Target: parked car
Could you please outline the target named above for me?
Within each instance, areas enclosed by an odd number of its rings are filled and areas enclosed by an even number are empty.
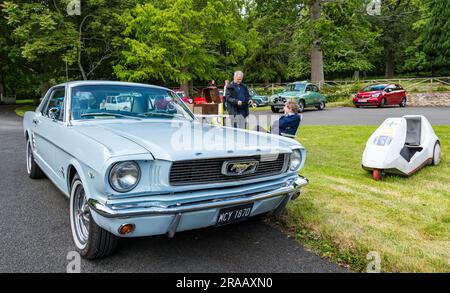
[[[300,108],[300,112],[303,112],[306,107],[315,107],[319,110],[323,110],[326,106],[326,97],[320,93],[318,86],[312,83],[307,82],[297,82],[289,84],[286,89],[282,92],[274,95],[270,97],[269,102],[272,112],[277,113],[284,108],[284,104],[288,101],[294,100],[298,103]]]
[[[131,109],[131,101],[129,96],[117,95],[113,96],[107,96],[106,98],[106,102],[104,108],[111,111],[115,110],[120,111],[126,111],[130,109]]]
[[[377,181],[384,178],[385,173],[390,173],[408,176],[412,175],[426,165],[438,165],[441,159],[441,152],[440,141],[426,117],[419,115],[409,115],[399,118],[389,118],[384,121],[376,131],[372,134],[367,143],[363,154],[362,167],[366,170],[373,172],[373,178]]]
[[[220,226],[241,221],[253,216],[268,213],[280,214],[289,201],[298,197],[302,188],[309,182],[298,173],[305,163],[306,153],[302,145],[293,139],[267,134],[200,123],[174,92],[165,88],[141,84],[103,81],[76,81],[54,86],[48,91],[35,112],[26,112],[23,123],[26,142],[27,172],[30,178],[37,179],[45,175],[70,199],[69,217],[74,244],[83,258],[94,259],[112,254],[120,237],[138,237],[165,234],[172,238],[176,232],[211,226]],[[100,105],[112,94],[131,97],[131,108],[126,111],[100,109]],[[53,107],[60,97],[64,97],[63,107]],[[182,143],[184,136],[190,143]]]
[[[262,96],[257,93],[256,90],[252,89],[249,90],[250,97],[254,103],[253,102],[252,107],[256,108],[257,107],[267,106],[268,104],[268,97],[266,96]]]
[[[189,98],[183,90],[174,90],[174,91],[178,96],[181,100],[187,104],[191,104],[193,103],[193,99]]]
[[[369,85],[360,90],[357,94],[353,96],[353,101],[354,105],[358,108],[362,106],[370,106],[383,107],[387,105],[398,105],[401,107],[406,107],[407,101],[406,92],[400,85],[396,84],[372,84],[374,85]]]

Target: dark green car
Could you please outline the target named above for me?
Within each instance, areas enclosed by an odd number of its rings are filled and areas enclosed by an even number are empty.
[[[269,104],[271,107],[272,112],[277,113],[284,108],[285,102],[295,100],[299,104],[300,112],[303,112],[306,107],[315,107],[319,110],[323,110],[326,105],[326,97],[320,93],[319,88],[315,84],[307,82],[297,82],[289,84],[284,91],[274,95],[269,98]]]
[[[256,90],[252,89],[249,89],[250,98],[251,98],[254,103],[253,102],[252,107],[256,108],[257,107],[267,106],[268,104],[268,97],[266,96],[262,96],[257,93]]]

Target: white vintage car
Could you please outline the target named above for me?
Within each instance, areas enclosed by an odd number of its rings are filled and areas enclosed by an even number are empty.
[[[389,118],[384,121],[376,131],[372,134],[367,143],[366,148],[363,154],[362,167],[367,170],[373,172],[373,178],[378,181],[384,177],[385,173],[391,173],[409,176],[421,169],[423,167],[430,164],[435,165],[439,164],[441,156],[440,142],[428,120],[424,116],[416,115],[409,115],[398,118]]]
[[[187,107],[173,91],[165,88],[134,83],[81,81],[62,84],[50,89],[35,112],[26,112],[23,123],[27,149],[27,172],[31,178],[40,178],[46,175],[70,200],[70,223],[75,246],[83,257],[93,259],[106,256],[113,252],[120,237],[138,237],[163,234],[173,237],[176,232],[211,226],[219,226],[238,222],[259,214],[271,213],[280,214],[289,201],[298,197],[301,189],[309,181],[297,174],[305,163],[306,153],[302,145],[295,140],[273,135],[199,123]],[[107,97],[129,96],[129,109],[103,107]]]

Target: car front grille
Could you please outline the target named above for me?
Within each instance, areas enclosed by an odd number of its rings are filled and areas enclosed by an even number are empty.
[[[276,154],[270,158],[258,156],[242,157],[224,158],[204,159],[184,161],[177,161],[172,163],[169,179],[171,185],[178,186],[213,183],[230,182],[257,178],[271,176],[280,174],[286,171],[288,166],[289,154]],[[229,176],[222,174],[222,167],[226,161],[246,161],[250,159],[258,161],[259,163],[256,171],[252,174],[232,176]]]
[[[286,103],[286,98],[282,97],[277,97],[275,98],[274,98],[273,102],[276,103]]]

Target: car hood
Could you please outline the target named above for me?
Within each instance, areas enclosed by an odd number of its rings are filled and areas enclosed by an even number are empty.
[[[300,96],[304,94],[303,92],[297,91],[285,91],[287,92],[282,92],[274,96],[288,97],[299,96]]]
[[[175,121],[154,119],[146,121],[126,121],[110,123],[97,123],[84,126],[78,125],[76,130],[85,135],[96,138],[104,144],[113,154],[132,155],[140,152],[144,149],[151,154],[155,159],[173,161],[221,157],[229,157],[272,154],[279,152],[290,152],[291,147],[303,147],[297,141],[279,136],[225,127],[206,125],[200,123],[179,120]]]
[[[383,92],[381,91],[372,91],[368,92],[359,92],[357,95],[358,98],[366,98],[370,97],[375,94],[380,94]]]

